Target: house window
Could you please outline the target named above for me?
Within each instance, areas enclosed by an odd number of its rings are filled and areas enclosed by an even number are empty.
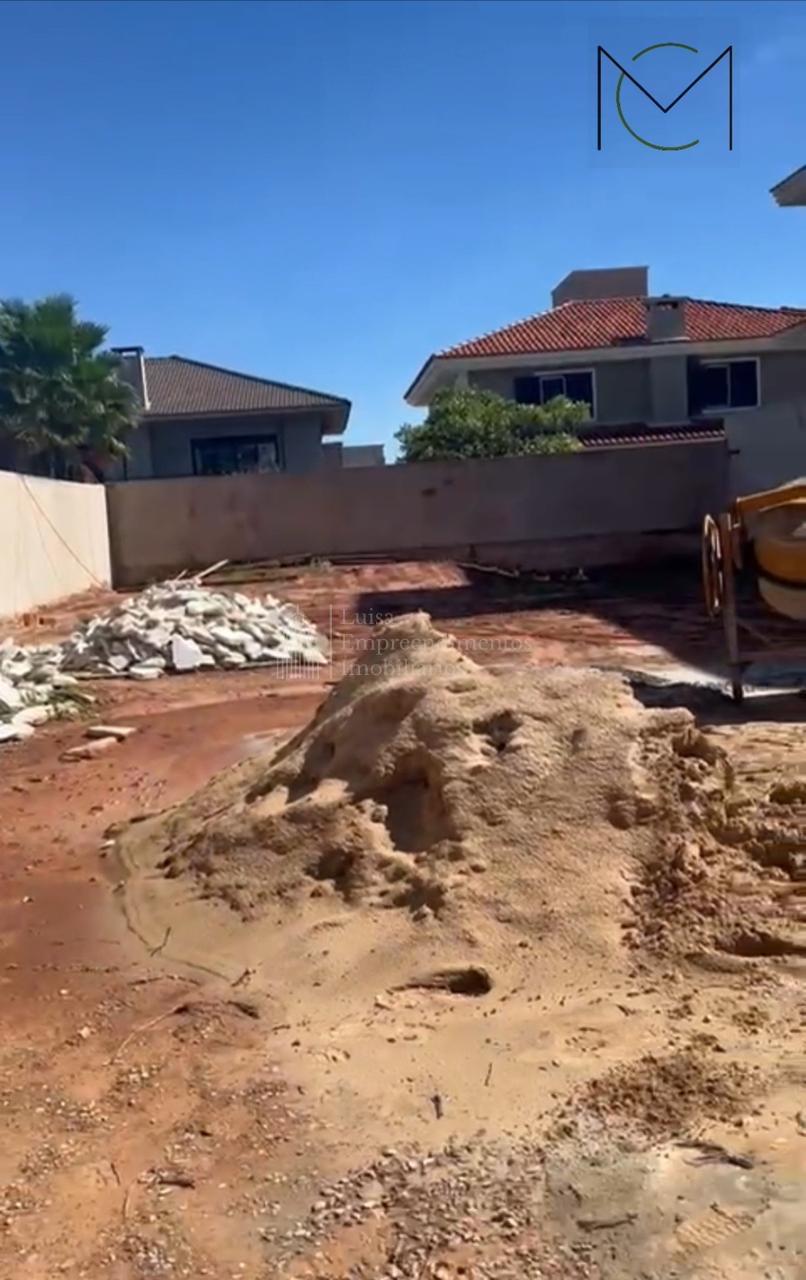
[[[760,404],[759,387],[759,363],[757,358],[740,360],[693,362],[689,372],[689,406],[692,414],[756,407]]]
[[[216,437],[192,440],[193,470],[195,475],[206,476],[273,472],[280,469],[277,437],[273,435]]]
[[[518,403],[542,405],[559,396],[567,397],[571,401],[587,403],[592,417],[594,416],[594,399],[593,372],[590,370],[574,371],[539,374],[515,378],[514,383],[514,398]]]

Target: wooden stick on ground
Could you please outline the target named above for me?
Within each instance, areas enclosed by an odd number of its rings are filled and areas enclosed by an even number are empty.
[[[229,559],[222,559],[222,560],[210,566],[194,576],[197,581],[201,581],[208,576],[229,564]]]

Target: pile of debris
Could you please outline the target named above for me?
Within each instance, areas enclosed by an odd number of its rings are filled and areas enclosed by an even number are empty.
[[[37,726],[52,718],[76,715],[83,705],[92,701],[91,697],[77,688],[79,682],[75,676],[62,671],[62,652],[58,645],[23,647],[8,639],[0,644],[0,743],[30,737]]]
[[[231,669],[255,665],[282,664],[295,669],[326,664],[325,641],[313,624],[294,607],[267,594],[262,601],[239,593],[229,594],[204,587],[198,578],[154,585],[106,612],[85,621],[62,643],[26,647],[8,639],[0,644],[0,743],[27,737],[45,720],[72,714],[93,699],[78,688],[80,677],[115,676],[149,681],[171,671],[180,672],[212,667]]]
[[[216,592],[192,580],[167,582],[150,587],[106,613],[84,622],[62,646],[62,669],[89,675],[114,675],[143,680],[154,679],[169,671],[187,671],[207,667],[237,668],[257,664],[323,665],[327,662],[322,635],[295,607],[268,595],[261,601],[239,593]]]

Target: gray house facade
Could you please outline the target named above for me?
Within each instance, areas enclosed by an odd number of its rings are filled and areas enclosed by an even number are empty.
[[[762,407],[789,403],[806,397],[806,309],[755,307],[649,293],[647,267],[573,271],[552,293],[552,309],[429,357],[405,395],[409,404],[426,406],[436,391],[444,386],[482,388],[525,403],[544,403],[558,395],[588,402],[592,427],[643,425],[654,427],[704,423]]]
[[[279,471],[301,473],[329,466],[327,437],[340,437],[346,428],[351,407],[350,401],[340,396],[244,374],[177,355],[149,358],[141,348],[116,348],[122,376],[134,388],[141,410],[139,425],[127,441],[129,456],[107,469],[106,478],[114,481]]]

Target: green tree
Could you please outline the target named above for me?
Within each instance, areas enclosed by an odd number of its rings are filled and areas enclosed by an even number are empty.
[[[444,389],[436,392],[423,424],[402,426],[395,435],[401,450],[400,461],[409,462],[562,453],[571,452],[579,448],[578,429],[589,417],[588,405],[559,397],[541,406],[520,404],[485,390]]]
[[[15,441],[33,470],[61,477],[79,474],[82,464],[97,468],[111,458],[126,455],[125,436],[137,422],[138,408],[133,390],[117,376],[119,361],[114,354],[101,349],[108,331],[102,326],[77,319],[76,302],[67,295],[54,295],[29,304],[15,299],[0,301],[0,432]]]

